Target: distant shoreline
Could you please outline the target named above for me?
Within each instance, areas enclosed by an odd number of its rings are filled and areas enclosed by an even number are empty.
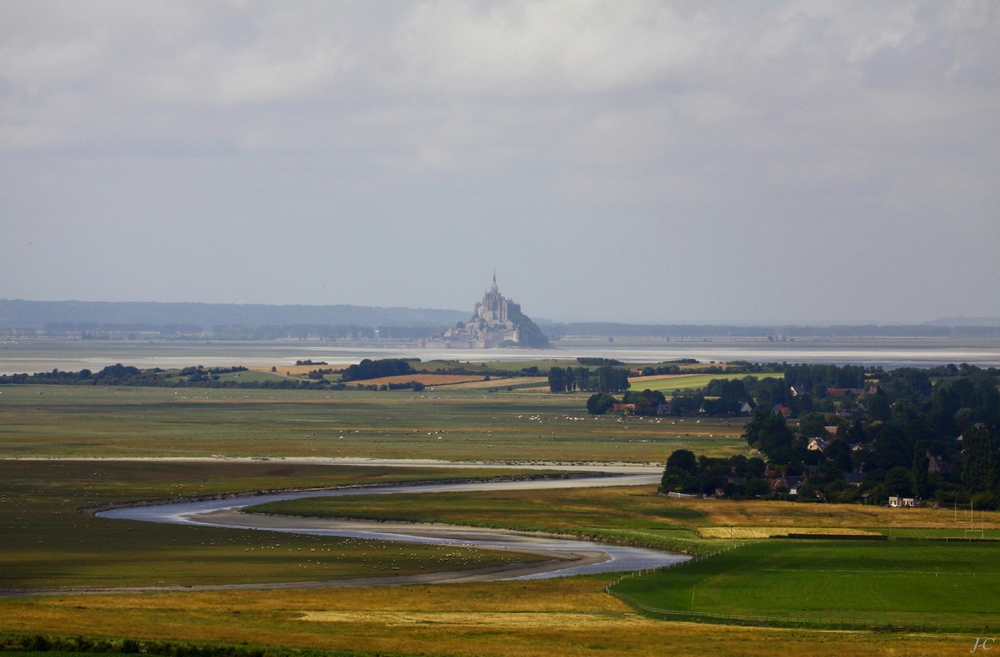
[[[341,363],[359,362],[363,358],[419,358],[423,361],[444,360],[476,363],[492,361],[540,363],[546,360],[564,360],[585,357],[615,358],[626,363],[662,362],[682,358],[693,358],[705,363],[731,361],[847,364],[880,366],[891,368],[904,366],[925,367],[965,362],[981,366],[1000,366],[1000,339],[901,338],[818,340],[772,343],[766,342],[676,341],[653,344],[622,341],[557,341],[552,349],[537,350],[505,349],[425,349],[403,342],[342,343],[314,340],[250,341],[106,340],[100,341],[8,338],[0,340],[0,374],[36,373],[58,369],[62,371],[96,370],[118,363],[143,368],[160,367],[166,369],[202,365],[206,367],[239,365],[250,366],[291,365],[304,358]]]

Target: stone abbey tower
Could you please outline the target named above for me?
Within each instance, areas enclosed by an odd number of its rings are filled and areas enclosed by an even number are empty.
[[[449,329],[442,338],[451,346],[469,348],[493,348],[505,343],[513,346],[521,343],[521,331],[519,325],[522,317],[520,305],[505,297],[499,292],[494,271],[492,286],[480,301],[475,304],[472,319],[462,326]]]

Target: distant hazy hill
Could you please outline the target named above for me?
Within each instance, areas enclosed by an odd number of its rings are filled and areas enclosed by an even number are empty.
[[[1000,318],[992,317],[974,317],[957,316],[953,317],[947,317],[925,322],[925,325],[934,326],[959,327],[1000,327]]]
[[[198,326],[208,329],[213,326],[236,325],[251,327],[283,325],[353,325],[399,327],[430,327],[449,326],[468,317],[466,311],[394,307],[387,308],[346,305],[313,306],[307,305],[284,305],[132,302],[101,302],[0,300],[0,327],[40,327],[59,323],[111,325],[179,325]]]

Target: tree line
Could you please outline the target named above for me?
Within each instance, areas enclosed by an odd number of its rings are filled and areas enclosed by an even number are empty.
[[[234,379],[220,380],[220,375],[248,371],[244,366],[205,368],[201,366],[185,368],[172,372],[157,368],[141,369],[116,363],[95,373],[86,368],[77,372],[53,371],[33,374],[17,374],[0,376],[0,385],[75,385],[127,387],[158,387],[181,388],[185,387],[265,389],[330,389],[330,382],[301,381],[290,379],[278,381],[241,381]],[[339,384],[341,390],[347,386]]]
[[[360,363],[351,365],[341,372],[341,380],[345,382],[411,374],[417,373],[407,359],[381,359],[377,360],[363,359]]]
[[[629,370],[607,365],[598,368],[592,373],[589,368],[581,367],[577,368],[571,367],[551,367],[548,374],[550,392],[595,391],[606,393],[620,392],[629,388]]]

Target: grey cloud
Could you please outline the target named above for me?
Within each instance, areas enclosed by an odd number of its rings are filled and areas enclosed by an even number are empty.
[[[478,295],[487,271],[499,266],[508,292],[537,314],[562,319],[781,321],[915,321],[939,315],[1000,315],[1000,218],[997,213],[1000,17],[993,2],[486,2],[298,3],[228,2],[0,2],[0,228],[0,297],[330,303],[462,307]],[[164,254],[157,272],[127,277],[69,266],[81,249],[97,260],[153,251]],[[26,276],[44,257],[55,262],[45,276]],[[957,263],[975,270],[972,284]]]

